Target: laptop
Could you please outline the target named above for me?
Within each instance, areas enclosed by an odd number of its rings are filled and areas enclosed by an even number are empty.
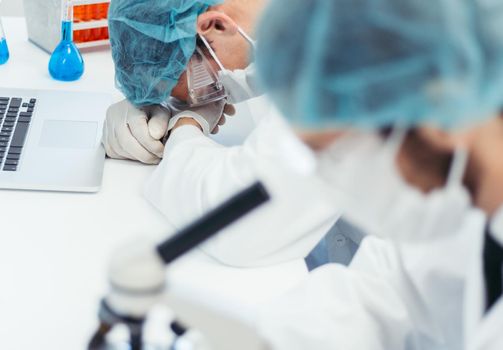
[[[102,129],[107,109],[112,101],[110,95],[99,93],[71,92],[0,88],[0,189],[10,189],[77,192],[98,192],[101,186],[105,155],[101,142]]]

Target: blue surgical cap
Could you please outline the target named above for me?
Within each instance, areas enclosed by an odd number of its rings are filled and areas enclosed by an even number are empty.
[[[274,0],[271,4],[258,30],[257,66],[262,83],[284,114],[298,126],[315,129],[331,127],[350,127],[374,129],[399,125],[409,127],[427,124],[447,129],[460,127],[494,115],[503,105],[503,2],[499,0],[437,0],[433,2],[420,0]]]
[[[109,24],[111,47],[116,70],[116,84],[130,102],[138,106],[158,104],[166,100],[177,83],[195,50],[197,29],[196,30],[197,16],[207,10],[208,6],[218,4],[224,0],[112,0],[109,12]]]

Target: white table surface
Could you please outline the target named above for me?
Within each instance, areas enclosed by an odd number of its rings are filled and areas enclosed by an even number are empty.
[[[0,349],[40,349],[63,350],[84,349],[89,336],[96,325],[96,314],[98,301],[106,291],[106,272],[107,262],[114,248],[133,237],[149,234],[164,236],[173,232],[161,215],[142,198],[142,186],[154,168],[132,162],[107,160],[105,164],[103,188],[99,194],[75,194],[20,191],[0,191]],[[184,283],[199,289],[203,298],[206,290],[220,294],[249,305],[254,305],[284,292],[305,276],[306,270],[302,261],[261,269],[237,269],[221,266],[196,250],[189,256],[170,267],[170,283]],[[113,65],[109,50],[85,53],[86,72],[80,81],[72,83],[64,83],[51,80],[47,70],[49,55],[28,42],[23,18],[2,18],[11,54],[10,62],[0,67],[0,87],[109,92],[120,98],[113,81]]]

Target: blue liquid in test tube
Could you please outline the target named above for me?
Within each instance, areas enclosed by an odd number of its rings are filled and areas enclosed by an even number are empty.
[[[0,65],[5,63],[9,60],[9,56],[10,57],[6,39],[5,36],[2,23],[0,17]]]

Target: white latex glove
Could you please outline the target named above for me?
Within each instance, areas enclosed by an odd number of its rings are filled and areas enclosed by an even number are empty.
[[[185,118],[192,118],[200,125],[204,134],[207,135],[218,132],[218,126],[223,124],[225,120],[224,112],[225,112],[230,108],[226,108],[227,104],[227,100],[222,100],[202,106],[189,108],[184,105],[181,105],[175,102],[171,103],[170,106],[173,116],[169,121],[168,130],[172,130],[180,119]]]
[[[164,148],[162,141],[167,132],[168,123],[171,116],[171,111],[165,108],[158,106],[149,107],[144,110],[140,110],[126,100],[124,100],[109,107],[106,120],[103,131],[103,142],[107,155],[112,158],[119,159],[127,159],[140,161],[146,164],[158,164],[163,156]]]

